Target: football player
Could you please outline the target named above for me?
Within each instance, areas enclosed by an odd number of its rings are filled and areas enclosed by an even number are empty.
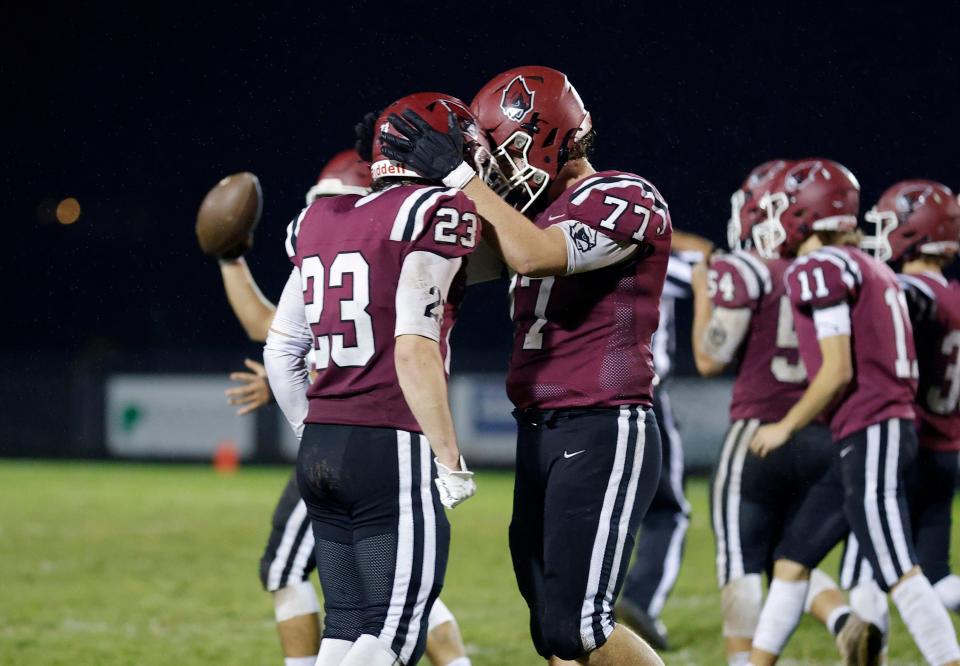
[[[676,301],[691,298],[691,268],[712,251],[712,243],[701,237],[674,229],[666,279],[660,305],[660,322],[652,342],[654,366],[659,380],[654,391],[653,410],[657,420],[662,444],[662,465],[659,486],[641,523],[635,556],[625,579],[620,598],[615,607],[615,616],[658,649],[668,649],[667,630],[660,618],[660,614],[679,574],[690,517],[690,507],[684,493],[684,460],[681,440],[667,387],[673,364],[676,344],[675,313]]]
[[[731,216],[728,226],[729,254],[717,254],[694,269],[695,315],[692,341],[696,365],[702,376],[716,376],[732,363],[738,363],[731,405],[731,426],[720,450],[711,485],[712,524],[717,550],[717,576],[722,592],[723,632],[729,665],[742,666],[748,662],[751,643],[762,606],[761,575],[769,570],[773,550],[806,490],[829,469],[834,451],[829,429],[816,421],[801,429],[779,451],[763,459],[748,452],[749,439],[761,424],[779,421],[802,394],[808,378],[799,353],[790,304],[782,278],[790,260],[782,258],[764,259],[752,250],[752,229],[764,217],[759,202],[777,175],[789,165],[786,160],[771,160],[753,169],[739,189],[731,196]],[[870,630],[850,609],[831,578],[815,569],[805,608],[822,620],[833,633],[843,656],[853,653],[869,638]]]
[[[264,348],[265,367],[278,403],[300,440],[296,479],[313,527],[321,585],[324,592],[325,626],[316,665],[371,666],[416,665],[424,649],[428,614],[443,583],[450,531],[443,507],[452,508],[473,495],[476,486],[459,452],[448,404],[446,373],[449,335],[465,277],[464,264],[480,236],[480,223],[472,202],[458,190],[433,186],[421,172],[396,166],[381,155],[382,136],[374,142],[373,193],[318,199],[288,226],[286,248],[294,266],[279,303]],[[434,92],[405,96],[387,108],[387,114],[414,109],[444,130],[451,114],[464,157],[479,167],[485,151],[473,116],[459,100]],[[317,378],[310,384],[304,359],[314,349]]]
[[[811,380],[802,396],[779,421],[758,427],[750,448],[760,456],[771,455],[821,414],[828,420],[837,451],[830,469],[808,494],[777,549],[774,574],[753,641],[751,663],[757,666],[774,663],[801,615],[812,569],[851,529],[882,590],[889,591],[924,658],[931,664],[960,664],[960,647],[946,610],[919,566],[914,550],[904,480],[916,454],[917,440],[913,424],[917,366],[906,299],[892,270],[858,249],[857,218],[860,186],[848,169],[831,160],[814,158],[797,161],[779,173],[760,202],[767,218],[753,227],[753,238],[760,256],[797,255],[785,274],[801,355]],[[831,513],[828,508],[843,504],[843,517]]]
[[[273,512],[271,532],[260,562],[260,577],[262,586],[273,595],[277,625],[286,666],[313,666],[319,647],[321,630],[319,601],[309,577],[315,566],[314,540],[304,504],[298,491],[295,478],[292,473]],[[250,339],[256,342],[265,342],[276,307],[263,296],[242,255],[250,245],[249,239],[236,257],[220,259],[220,270],[230,305]],[[351,194],[364,195],[370,192],[370,166],[353,150],[345,150],[334,156],[322,169],[316,183],[307,191],[306,202],[308,206],[317,198]],[[426,653],[433,666],[470,666],[455,618],[439,598],[430,612]],[[239,405],[238,414],[245,416],[273,400],[263,365],[246,358],[247,372],[231,372],[230,379],[240,384],[225,391],[230,404]]]
[[[651,408],[654,377],[651,342],[659,317],[658,307],[669,257],[672,228],[667,204],[650,181],[623,171],[596,171],[587,159],[593,138],[590,114],[566,76],[551,68],[530,66],[511,69],[492,79],[475,97],[471,106],[492,141],[500,169],[485,180],[462,158],[457,131],[439,132],[412,113],[390,115],[390,122],[403,137],[387,136],[388,156],[468,194],[484,219],[485,236],[515,273],[511,285],[516,340],[506,383],[519,425],[513,515],[510,530],[510,547],[519,588],[528,605],[533,642],[542,657],[596,664],[662,664],[658,656],[641,638],[614,620],[612,610],[626,570],[636,531],[656,489],[661,465],[660,436]]]
[[[919,448],[909,484],[910,521],[918,562],[946,607],[960,613],[960,578],[950,573],[949,558],[952,500],[956,484],[958,452],[960,448],[960,412],[957,407],[960,385],[958,354],[960,350],[960,284],[944,277],[944,269],[954,261],[960,243],[960,206],[947,186],[928,180],[906,180],[891,186],[864,218],[875,225],[874,233],[862,240],[861,247],[900,270],[898,277],[907,297],[919,363],[919,387],[916,403]],[[847,586],[858,583],[850,598],[873,599],[873,571],[861,556],[856,539],[851,537],[844,552],[841,580]],[[885,597],[881,614],[886,610]]]

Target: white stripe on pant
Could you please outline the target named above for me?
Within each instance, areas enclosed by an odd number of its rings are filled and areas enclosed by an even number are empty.
[[[721,587],[745,574],[740,539],[740,508],[743,466],[751,439],[759,426],[759,420],[744,420],[733,422],[723,446],[714,483],[712,502],[712,520],[716,537],[717,559],[716,563],[718,581]]]
[[[632,514],[643,457],[645,441],[646,411],[636,408],[637,439],[632,460],[626,460],[629,445],[631,408],[621,407],[618,419],[618,432],[614,462],[607,484],[591,555],[589,575],[581,611],[580,635],[585,651],[596,649],[597,643],[593,625],[597,598],[602,585],[601,577],[604,561],[608,552],[610,531],[615,527],[616,533],[613,560],[609,573],[609,579],[605,582],[601,606],[604,616],[602,632],[608,638],[614,627],[610,619],[613,600],[613,592],[617,584],[629,522]],[[613,514],[625,471],[628,476],[624,503],[619,520],[614,527]]]
[[[305,503],[301,499],[291,512],[285,524],[283,536],[277,548],[274,559],[270,565],[267,583],[267,589],[272,591],[280,588],[283,572],[290,559],[297,535],[305,523],[309,523]],[[303,552],[301,571],[306,562],[313,547],[314,541],[313,533],[308,524],[295,557],[294,564],[291,568],[292,573]],[[309,549],[304,552],[307,542],[309,542]]]
[[[410,432],[397,430],[399,481],[398,504],[399,510],[396,559],[390,604],[384,625],[377,639],[389,647],[397,636],[405,608],[413,576],[415,541],[415,520],[412,497],[415,492],[421,498],[423,516],[415,517],[423,521],[423,542],[420,578],[420,584],[399,657],[402,662],[406,662],[414,651],[419,637],[421,622],[428,596],[434,580],[436,553],[436,519],[432,498],[431,457],[429,447],[424,437],[419,437],[420,483],[418,488],[413,488],[412,449],[413,444]]]

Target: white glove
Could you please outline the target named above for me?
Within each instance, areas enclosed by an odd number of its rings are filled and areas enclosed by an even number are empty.
[[[460,471],[453,471],[435,458],[438,476],[435,482],[438,489],[441,502],[444,506],[451,509],[473,496],[477,490],[473,472],[469,471],[462,456],[459,461]]]

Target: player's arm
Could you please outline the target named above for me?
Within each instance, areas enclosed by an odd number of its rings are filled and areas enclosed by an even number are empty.
[[[250,339],[257,342],[265,342],[276,307],[264,297],[252,275],[243,257],[233,259],[221,259],[219,263],[224,286],[230,306]]]
[[[475,484],[460,454],[448,400],[446,372],[440,350],[440,339],[445,303],[451,285],[463,263],[462,257],[449,258],[432,252],[418,250],[410,253],[405,257],[397,287],[395,307],[396,315],[394,358],[399,385],[407,403],[429,443],[436,458],[438,473],[437,485],[444,505],[451,508],[475,494]]]
[[[853,377],[852,352],[850,342],[850,323],[849,306],[846,302],[813,311],[822,361],[821,366],[801,398],[779,422],[762,426],[756,433],[750,446],[754,453],[762,457],[783,444],[795,433],[813,421],[849,383]]]
[[[733,268],[720,260],[715,268],[709,267],[706,259],[694,267],[691,276],[694,304],[694,313],[691,339],[697,371],[704,377],[718,376],[733,361],[748,331],[753,311],[747,306],[749,297],[747,287],[740,281],[734,279]],[[722,279],[726,292],[721,292],[718,284]]]
[[[484,220],[484,237],[512,270],[522,275],[533,278],[565,274],[568,265],[567,244],[562,231],[555,227],[540,229],[521,213],[508,204],[478,177],[474,175],[462,189],[474,202],[478,212]]]
[[[298,267],[294,267],[285,286],[266,338],[264,349],[264,364],[270,386],[277,402],[298,438],[302,435],[304,419],[308,410],[306,391],[310,384],[305,358],[313,342],[312,335],[306,321],[300,272]]]

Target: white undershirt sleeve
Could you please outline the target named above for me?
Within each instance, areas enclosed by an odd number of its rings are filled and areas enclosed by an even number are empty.
[[[632,256],[639,249],[637,244],[618,241],[580,222],[573,220],[566,220],[555,225],[563,231],[567,247],[567,269],[565,274],[570,275],[600,269],[620,262]]]
[[[451,284],[464,261],[460,258],[446,258],[431,252],[415,251],[407,255],[402,266],[396,292],[395,309],[396,315],[395,336],[411,334],[428,338],[439,342],[444,313],[444,308]]]
[[[816,309],[812,312],[818,340],[841,335],[850,335],[851,331],[851,324],[850,317],[849,306],[846,302],[824,308]]]
[[[306,321],[300,272],[298,268],[294,266],[282,293],[264,347],[264,363],[272,393],[297,437],[301,437],[308,408],[306,391],[310,384],[308,372],[304,359],[312,347],[313,338]]]
[[[710,320],[704,332],[702,341],[703,351],[713,359],[724,364],[730,363],[733,359],[748,331],[752,313],[749,308],[731,308],[715,307]]]

